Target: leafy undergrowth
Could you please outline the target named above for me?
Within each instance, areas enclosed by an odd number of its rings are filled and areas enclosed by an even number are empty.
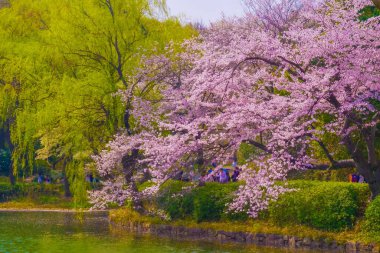
[[[198,223],[192,220],[182,220],[168,221],[155,217],[145,216],[126,208],[116,210],[112,210],[109,217],[112,222],[119,225],[126,225],[130,222],[140,222],[150,224],[162,224],[176,226],[182,226],[190,228],[197,228],[217,230],[221,230],[231,232],[247,232],[252,233],[275,234],[292,236],[296,236],[302,238],[309,238],[315,240],[323,240],[327,242],[335,241],[339,243],[353,242],[370,243],[380,243],[380,236],[370,236],[364,233],[360,229],[362,222],[360,222],[352,229],[339,232],[331,232],[323,231],[302,225],[293,225],[279,226],[270,221],[262,220],[234,221],[202,222]]]

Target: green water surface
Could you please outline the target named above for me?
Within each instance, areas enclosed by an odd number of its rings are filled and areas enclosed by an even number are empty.
[[[214,252],[233,253],[244,252],[255,253],[259,252],[266,253],[279,253],[290,252],[285,250],[262,248],[248,247],[240,245],[226,245],[196,242],[190,241],[178,241],[150,236],[137,236],[126,232],[118,231],[110,227],[106,214],[96,213],[79,215],[72,213],[44,212],[0,212],[0,252],[35,252],[52,253],[56,252],[69,253],[73,252],[84,253],[159,253],[205,253]]]

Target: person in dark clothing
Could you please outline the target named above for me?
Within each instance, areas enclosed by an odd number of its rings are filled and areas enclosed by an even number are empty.
[[[228,174],[226,169],[222,168],[219,172],[219,182],[222,183],[227,183],[228,181]]]
[[[237,167],[235,167],[232,177],[231,177],[233,182],[236,182],[238,177],[240,173],[240,169]]]
[[[357,183],[359,180],[359,175],[355,174],[352,174],[352,182]]]

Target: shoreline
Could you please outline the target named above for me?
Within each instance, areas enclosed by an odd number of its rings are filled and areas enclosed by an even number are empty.
[[[109,217],[110,224],[117,229],[132,233],[139,235],[150,235],[178,240],[200,241],[216,243],[235,243],[248,246],[258,246],[271,247],[288,250],[303,250],[321,252],[374,253],[380,253],[380,245],[378,241],[374,241],[369,238],[360,238],[354,230],[350,231],[332,232],[312,229],[302,226],[292,226],[284,227],[265,221],[261,220],[245,222],[235,222],[231,221],[223,222],[203,222],[197,223],[190,220],[179,220],[169,221],[163,220],[157,217],[144,216],[127,209],[117,209],[111,211]]]
[[[263,233],[254,233],[250,232],[221,230],[211,228],[191,227],[167,223],[163,224],[140,221],[129,221],[122,224],[110,220],[111,225],[119,229],[139,235],[152,235],[160,237],[164,237],[177,240],[184,240],[206,242],[219,243],[223,244],[228,243],[235,243],[250,246],[254,246],[292,250],[327,252],[358,253],[380,253],[380,245],[372,243],[350,242],[348,241],[343,243],[326,239],[313,239],[306,237],[300,237],[292,235],[287,235]]]

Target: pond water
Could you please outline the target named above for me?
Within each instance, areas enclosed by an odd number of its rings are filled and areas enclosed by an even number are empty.
[[[76,252],[81,253],[156,253],[207,253],[211,252],[236,253],[240,252],[259,253],[279,253],[290,252],[285,250],[263,248],[247,247],[236,245],[223,245],[207,243],[179,241],[154,237],[144,236],[140,237],[124,232],[116,230],[110,227],[106,215],[101,213],[88,213],[80,215],[72,213],[46,212],[0,212],[0,252],[17,252],[66,253]]]

